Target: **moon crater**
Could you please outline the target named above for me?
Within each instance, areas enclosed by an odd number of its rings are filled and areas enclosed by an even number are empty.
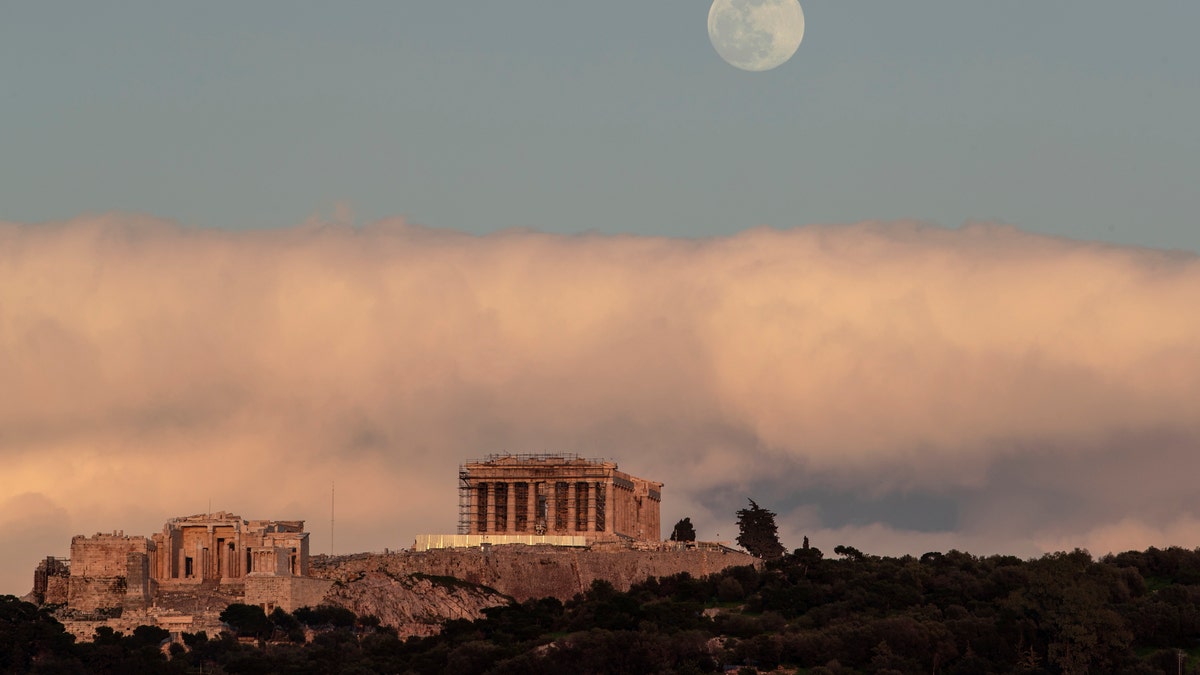
[[[708,33],[714,48],[724,61],[740,69],[750,71],[764,71],[777,67],[790,59],[797,49],[803,37],[805,24],[802,10],[797,0],[714,0],[708,16]]]

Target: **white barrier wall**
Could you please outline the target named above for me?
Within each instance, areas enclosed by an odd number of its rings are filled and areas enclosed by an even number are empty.
[[[477,548],[484,544],[499,545],[509,544],[546,545],[573,547],[587,547],[585,536],[520,535],[478,534],[459,535],[455,534],[417,534],[413,550],[420,551],[448,548]]]

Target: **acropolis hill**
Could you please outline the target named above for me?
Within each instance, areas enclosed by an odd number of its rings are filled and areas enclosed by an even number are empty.
[[[481,617],[484,608],[547,595],[565,600],[588,589],[594,580],[605,580],[621,591],[648,577],[687,573],[700,577],[736,565],[757,564],[751,556],[714,543],[659,542],[659,507],[662,484],[621,473],[614,462],[581,459],[572,455],[495,455],[460,467],[460,533],[444,535],[419,535],[413,549],[389,553],[311,557],[303,521],[248,520],[226,511],[173,518],[151,537],[114,532],[72,538],[70,560],[49,557],[37,566],[29,601],[58,607],[57,616],[76,636],[87,640],[101,624],[128,632],[138,625],[158,625],[174,633],[222,630],[217,616],[230,603],[259,604],[266,612],[327,604],[343,606],[361,615],[374,615],[406,636],[435,634],[446,619]]]

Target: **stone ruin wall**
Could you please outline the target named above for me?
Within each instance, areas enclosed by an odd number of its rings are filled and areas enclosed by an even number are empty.
[[[89,536],[78,535],[72,538],[70,574],[68,583],[67,604],[74,611],[85,613],[123,609],[139,609],[145,607],[153,593],[149,576],[148,555],[153,546],[147,538],[114,533]]]
[[[699,578],[733,566],[762,564],[750,555],[715,546],[709,549],[663,545],[636,550],[618,546],[590,549],[517,545],[414,551],[313,558],[313,574],[335,582],[323,599],[326,603],[342,606],[360,615],[374,615],[402,637],[435,635],[441,631],[444,620],[483,618],[485,608],[508,604],[510,598],[520,601],[550,596],[565,601],[588,590],[595,579],[605,580],[621,591],[649,577],[663,577],[685,572]],[[467,581],[480,586],[469,586],[452,580]]]
[[[589,589],[594,579],[606,580],[621,592],[649,577],[663,577],[685,572],[695,577],[705,576],[733,566],[761,565],[761,561],[747,554],[722,548],[676,548],[668,543],[656,549],[638,550],[616,547],[606,550],[517,545],[495,546],[486,551],[477,548],[439,549],[420,552],[406,551],[384,554],[367,554],[329,558],[324,556],[313,558],[312,565],[313,575],[345,583],[371,571],[381,571],[393,576],[402,576],[416,573],[454,578],[492,588],[519,601],[549,596],[565,601]]]
[[[69,576],[54,576],[48,578],[47,587],[41,600],[41,604],[52,605],[59,605],[66,604],[68,600],[69,586]]]
[[[302,607],[314,607],[321,604],[326,594],[334,583],[330,580],[301,577],[271,576],[247,576],[244,581],[245,594],[241,602],[250,605],[262,606],[268,614],[278,607],[288,612],[292,612]]]
[[[58,617],[78,639],[90,640],[95,629],[103,624],[118,630],[130,630],[138,625],[159,625],[174,631],[220,626],[216,616],[231,602],[244,602],[288,611],[319,604],[333,582],[299,576],[308,572],[308,535],[303,531],[303,521],[241,521],[240,517],[223,513],[172,519],[154,539],[116,532],[72,537],[69,561],[50,557],[40,562],[34,573],[34,587],[26,598],[42,605],[59,605]],[[185,537],[191,529],[193,543],[230,543],[226,563],[206,557],[194,563],[194,574],[188,579],[172,578],[175,559],[185,561]],[[247,574],[240,560],[244,551],[248,561],[254,556],[264,557],[263,564]],[[223,526],[234,534],[222,539]],[[160,582],[155,572],[167,575]]]
[[[62,605],[67,603],[70,577],[69,560],[48,556],[35,567],[33,589],[24,599],[39,605]]]

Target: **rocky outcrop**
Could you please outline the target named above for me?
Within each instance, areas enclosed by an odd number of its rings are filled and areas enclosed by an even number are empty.
[[[483,608],[535,598],[554,597],[565,601],[587,590],[595,580],[606,580],[619,590],[627,590],[633,584],[653,576],[660,577],[686,572],[698,578],[734,566],[759,564],[752,556],[726,549],[646,550],[617,549],[607,550],[570,549],[561,547],[512,545],[478,549],[448,549],[332,557],[317,556],[312,559],[312,575],[336,581],[323,601],[350,609],[359,615],[376,615],[384,625],[395,627],[402,635],[428,635],[437,633],[445,620],[481,618]]]
[[[338,557],[313,556],[312,561],[312,577],[334,578],[351,572],[383,571],[397,578],[416,573],[453,578],[494,589],[521,602],[529,598],[554,597],[565,601],[589,589],[595,579],[605,579],[620,591],[629,590],[630,586],[650,577],[665,577],[682,572],[698,577],[719,572],[728,567],[759,564],[757,558],[729,549],[663,549],[649,550],[615,549],[605,550],[561,548],[557,546],[530,546],[515,544],[486,549],[441,549],[426,551],[406,551]]]
[[[747,554],[726,549],[638,550],[626,549],[594,550],[544,546],[509,545],[492,547],[488,550],[474,549],[444,549],[416,552],[409,551],[330,558],[315,556],[312,561],[312,574],[318,577],[335,578],[353,573],[378,570],[397,578],[414,573],[453,578],[492,588],[519,601],[548,596],[566,600],[586,591],[596,579],[608,581],[618,590],[627,590],[631,585],[652,576],[661,577],[686,572],[695,577],[705,576],[732,566],[760,564],[758,560]]]
[[[376,616],[382,625],[394,627],[401,637],[435,635],[445,621],[456,619],[474,620],[483,617],[483,609],[511,603],[513,599],[489,588],[468,583],[449,577],[435,577],[419,573],[407,574],[395,574],[383,568],[354,571],[333,569],[328,571],[335,576],[335,585],[325,594],[324,603],[346,607],[360,616]]]

